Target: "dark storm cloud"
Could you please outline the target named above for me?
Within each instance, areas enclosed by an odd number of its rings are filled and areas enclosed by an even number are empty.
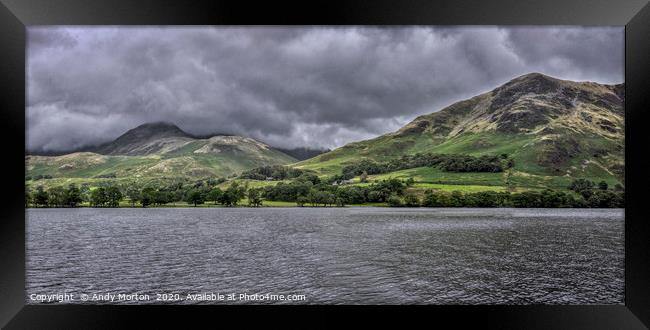
[[[107,141],[142,123],[162,120],[173,122],[186,131],[197,134],[220,132],[250,136],[280,147],[334,147],[394,130],[420,114],[433,112],[451,103],[491,89],[519,75],[535,71],[566,79],[618,83],[623,81],[623,28],[516,27],[512,28],[486,27],[337,28],[319,27],[215,28],[211,27],[163,28],[76,27],[72,28],[29,27],[28,64],[28,148],[49,150],[66,149]]]

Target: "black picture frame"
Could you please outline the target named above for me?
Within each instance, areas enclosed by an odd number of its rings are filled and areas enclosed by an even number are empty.
[[[650,223],[644,210],[645,190],[649,182],[646,169],[650,166],[645,154],[650,141],[644,127],[648,122],[650,103],[650,6],[647,1],[563,0],[531,1],[515,0],[481,1],[460,0],[454,1],[296,1],[201,1],[0,0],[0,76],[3,82],[0,97],[0,124],[4,151],[5,195],[0,224],[0,325],[7,328],[112,328],[124,326],[127,320],[137,319],[149,323],[155,315],[158,322],[176,319],[178,310],[221,320],[229,315],[234,306],[122,306],[81,306],[77,305],[47,306],[25,305],[25,239],[24,178],[25,132],[25,81],[26,27],[36,25],[365,25],[625,25],[626,141],[625,154],[626,178],[625,242],[625,306],[419,306],[415,308],[396,307],[405,314],[404,319],[418,318],[429,320],[430,324],[443,324],[442,319],[452,320],[456,326],[479,321],[483,326],[501,328],[642,329],[650,326]],[[284,313],[271,312],[267,307],[244,308],[251,315],[263,311],[265,316],[295,315],[294,311],[308,314],[322,326],[327,319],[321,316],[321,310],[305,306],[293,306],[279,309]],[[392,318],[392,313],[372,313],[373,321],[400,321]],[[243,322],[268,322],[268,319],[250,318]]]

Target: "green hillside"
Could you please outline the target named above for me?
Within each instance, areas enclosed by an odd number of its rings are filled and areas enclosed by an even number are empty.
[[[563,189],[575,178],[584,178],[599,182],[604,181],[611,185],[623,184],[624,172],[624,85],[602,85],[597,83],[565,81],[534,73],[517,78],[493,90],[427,115],[420,116],[399,130],[370,140],[355,142],[305,161],[294,164],[297,168],[313,170],[323,176],[339,175],[343,167],[367,159],[380,162],[418,153],[465,154],[474,156],[507,154],[515,163],[508,173],[512,187],[523,189],[540,189],[544,188]],[[463,185],[504,186],[504,173],[453,173],[423,168],[383,174],[369,179],[413,177],[418,183],[437,183]]]
[[[439,111],[420,116],[397,131],[368,140],[355,142],[300,162],[288,155],[261,142],[245,137],[220,135],[207,138],[193,137],[170,123],[153,123],[142,125],[127,132],[112,142],[80,152],[59,156],[26,156],[26,185],[50,187],[86,183],[92,186],[115,184],[124,187],[154,183],[164,186],[188,184],[208,179],[227,178],[227,182],[218,181],[223,188],[236,181],[255,187],[272,186],[284,181],[263,177],[258,180],[235,178],[241,172],[262,166],[285,165],[315,173],[326,184],[337,183],[332,179],[342,175],[343,169],[367,160],[382,164],[399,163],[407,157],[430,154],[451,156],[498,157],[498,161],[510,164],[501,171],[450,171],[434,166],[390,167],[390,171],[370,173],[363,184],[358,174],[345,184],[363,186],[391,178],[415,181],[410,189],[475,192],[480,191],[500,191],[521,192],[546,189],[563,190],[575,179],[587,179],[594,182],[604,181],[611,187],[624,184],[624,86],[560,80],[540,74],[534,73],[519,77],[491,91],[451,105]]]
[[[245,170],[265,165],[280,165],[295,162],[296,159],[253,139],[236,136],[214,136],[207,139],[195,139],[173,125],[164,123],[144,124],[126,133],[111,143],[98,147],[90,152],[77,152],[60,156],[26,156],[26,183],[48,186],[53,186],[71,183],[128,182],[173,181],[192,181],[206,178],[227,177]]]

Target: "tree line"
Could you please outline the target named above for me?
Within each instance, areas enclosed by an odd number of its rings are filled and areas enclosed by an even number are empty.
[[[605,192],[597,192],[587,199],[566,192],[547,189],[540,191],[527,191],[518,193],[486,191],[471,193],[463,193],[459,191],[450,192],[430,190],[426,191],[422,197],[414,193],[408,193],[401,197],[396,195],[389,198],[388,205],[395,207],[403,206],[414,207],[486,207],[543,208],[620,208],[624,207],[624,200],[622,195],[611,191]]]
[[[624,193],[622,189],[609,190],[601,183],[597,189],[590,188],[589,192],[582,190],[579,194],[548,189],[540,191],[527,191],[518,193],[487,191],[471,193],[464,193],[460,191],[449,192],[430,189],[423,193],[409,188],[413,183],[411,179],[405,181],[394,178],[373,183],[367,186],[352,185],[348,186],[334,186],[321,183],[317,184],[308,181],[285,183],[265,187],[263,197],[269,200],[295,202],[299,206],[309,205],[314,206],[320,205],[327,206],[335,205],[342,206],[350,204],[385,203],[389,206],[396,207],[404,206],[413,207],[508,207],[533,208],[613,208],[624,207]]]
[[[496,155],[485,155],[476,157],[468,155],[452,154],[417,153],[412,155],[404,155],[399,158],[384,162],[379,162],[367,159],[343,167],[340,175],[332,177],[331,181],[347,180],[357,176],[365,176],[369,175],[387,173],[395,171],[419,167],[434,167],[447,172],[487,172],[494,173],[503,171],[514,166],[514,160],[506,154]]]
[[[136,185],[129,185],[121,187],[114,185],[103,186],[92,189],[86,184],[79,187],[75,184],[71,184],[66,187],[58,186],[46,190],[40,185],[33,191],[27,186],[25,190],[25,207],[77,207],[86,201],[90,207],[118,207],[121,201],[127,199],[132,207],[139,206],[143,207],[154,206],[161,206],[182,201],[195,206],[209,202],[226,206],[237,206],[244,198],[248,198],[250,206],[262,206],[261,189],[257,188],[249,188],[234,182],[225,191],[215,186],[220,181],[206,183],[200,182],[187,186],[176,184],[159,187],[149,185],[139,189]]]
[[[273,180],[281,180],[292,179],[296,178],[309,171],[307,171],[282,165],[269,165],[255,168],[242,172],[239,176],[239,178],[246,179],[261,180],[265,180],[269,178]]]
[[[343,186],[332,185],[309,173],[304,173],[288,183],[281,182],[273,186],[257,188],[233,182],[225,189],[216,186],[218,181],[210,180],[187,185],[179,183],[158,187],[150,185],[140,188],[133,184],[120,187],[113,185],[91,188],[87,185],[78,186],[72,183],[66,188],[59,186],[45,190],[41,185],[33,191],[26,187],[26,207],[77,207],[86,201],[90,207],[118,207],[121,201],[127,199],[132,207],[163,206],[172,203],[182,201],[194,206],[210,203],[231,207],[239,205],[246,198],[249,206],[262,206],[264,200],[273,201],[295,202],[297,206],[343,206],[353,204],[379,203],[394,207],[406,206],[411,207],[504,207],[539,208],[585,207],[600,208],[624,207],[624,188],[618,184],[611,190],[605,182],[596,183],[583,179],[574,180],[568,187],[569,191],[546,190],[515,193],[487,191],[468,193],[458,191],[448,192],[430,189],[423,192],[411,188],[415,181],[411,180],[390,179],[378,181],[366,186],[355,185]]]
[[[70,184],[66,188],[59,186],[53,187],[46,191],[42,186],[39,186],[32,192],[29,187],[25,187],[25,201],[26,207],[34,206],[37,207],[77,207],[84,202],[88,202],[91,207],[117,207],[124,196],[121,190],[117,186],[99,187],[92,190],[88,185],[84,185],[80,188],[75,184]]]
[[[348,204],[379,203],[387,202],[389,196],[393,194],[401,195],[408,185],[413,185],[413,180],[407,182],[397,179],[392,178],[370,184],[369,186],[339,186],[333,185],[317,180],[295,180],[289,183],[280,182],[274,186],[267,186],[263,188],[263,198],[273,201],[279,201],[296,202],[299,206],[310,205],[314,206],[321,205],[325,206],[332,205],[342,206]]]

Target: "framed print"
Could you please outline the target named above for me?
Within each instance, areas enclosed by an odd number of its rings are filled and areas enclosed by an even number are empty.
[[[2,1],[3,131],[6,141],[7,194],[2,233],[2,324],[9,328],[70,328],[115,327],[144,311],[170,318],[178,309],[222,314],[237,311],[293,311],[316,315],[332,305],[366,305],[464,322],[463,314],[484,315],[495,328],[643,328],[649,325],[648,228],[644,210],[646,122],[650,7],[644,2],[508,2],[333,2],[243,4],[229,1],[184,3],[174,2]]]

